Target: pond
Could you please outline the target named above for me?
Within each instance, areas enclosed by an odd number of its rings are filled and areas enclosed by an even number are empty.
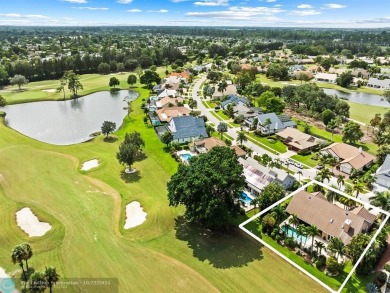
[[[386,100],[380,101],[383,97],[379,95],[365,93],[359,92],[355,92],[347,93],[339,91],[339,90],[323,88],[324,92],[329,95],[336,95],[340,98],[346,99],[352,102],[356,102],[357,103],[370,105],[377,106],[390,107],[390,102],[389,104]]]
[[[123,90],[114,93],[107,91],[94,93],[77,99],[62,101],[48,101],[11,105],[5,107],[6,117],[6,122],[8,126],[27,136],[40,141],[56,145],[66,145],[75,144],[87,141],[91,139],[91,134],[100,131],[101,126],[104,121],[111,121],[116,123],[118,129],[122,123],[124,118],[127,114],[127,103],[125,100],[133,101],[138,97],[138,93],[133,91]]]

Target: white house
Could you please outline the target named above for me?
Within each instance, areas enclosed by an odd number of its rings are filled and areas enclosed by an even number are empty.
[[[374,78],[370,77],[367,83],[367,87],[368,87],[385,90],[390,90],[390,79],[387,79],[381,80],[377,78]]]
[[[336,75],[338,74],[321,73],[322,72],[315,74],[315,79],[317,82],[334,83],[335,85],[338,76]]]

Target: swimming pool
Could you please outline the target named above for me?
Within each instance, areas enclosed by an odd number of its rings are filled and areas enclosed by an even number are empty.
[[[242,191],[242,196],[241,201],[247,205],[248,205],[252,202],[253,198],[249,197],[247,193],[243,192]]]
[[[289,236],[294,238],[295,240],[299,242],[306,243],[306,242],[308,238],[306,236],[302,235],[298,235],[295,229],[292,227],[288,225],[286,225],[281,228],[282,232],[283,231]]]
[[[184,153],[186,154],[181,154],[180,156],[182,159],[183,160],[188,162],[190,158],[191,160],[192,156],[192,155],[188,153]]]

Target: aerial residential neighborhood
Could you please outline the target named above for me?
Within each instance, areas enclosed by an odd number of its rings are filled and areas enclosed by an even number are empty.
[[[339,3],[256,0],[142,1],[42,0],[37,3],[22,0],[2,2],[0,19],[0,292],[356,292],[390,292],[390,34],[389,5],[382,1],[360,2],[345,0]]]

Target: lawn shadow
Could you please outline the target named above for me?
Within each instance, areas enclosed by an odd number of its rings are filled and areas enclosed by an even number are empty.
[[[25,280],[24,275],[25,274],[21,273],[20,280],[24,282],[26,282],[30,279],[31,275],[35,272],[35,269],[34,268],[30,266],[28,269],[27,271],[26,269],[26,274],[25,272],[27,280]]]
[[[118,139],[117,137],[109,136],[107,137],[106,137],[102,140],[105,140],[103,141],[109,143],[113,143],[117,141]]]
[[[234,267],[239,267],[246,266],[251,262],[262,259],[263,255],[261,249],[261,245],[236,227],[229,230],[212,231],[198,225],[194,225],[188,224],[182,216],[175,219],[175,225],[176,237],[181,240],[187,242],[188,247],[193,250],[193,256],[203,262],[207,260],[216,268],[224,269]]]
[[[141,175],[139,170],[133,173],[126,173],[125,170],[122,170],[120,174],[121,179],[127,183],[132,183],[139,182],[140,178],[141,180]]]

